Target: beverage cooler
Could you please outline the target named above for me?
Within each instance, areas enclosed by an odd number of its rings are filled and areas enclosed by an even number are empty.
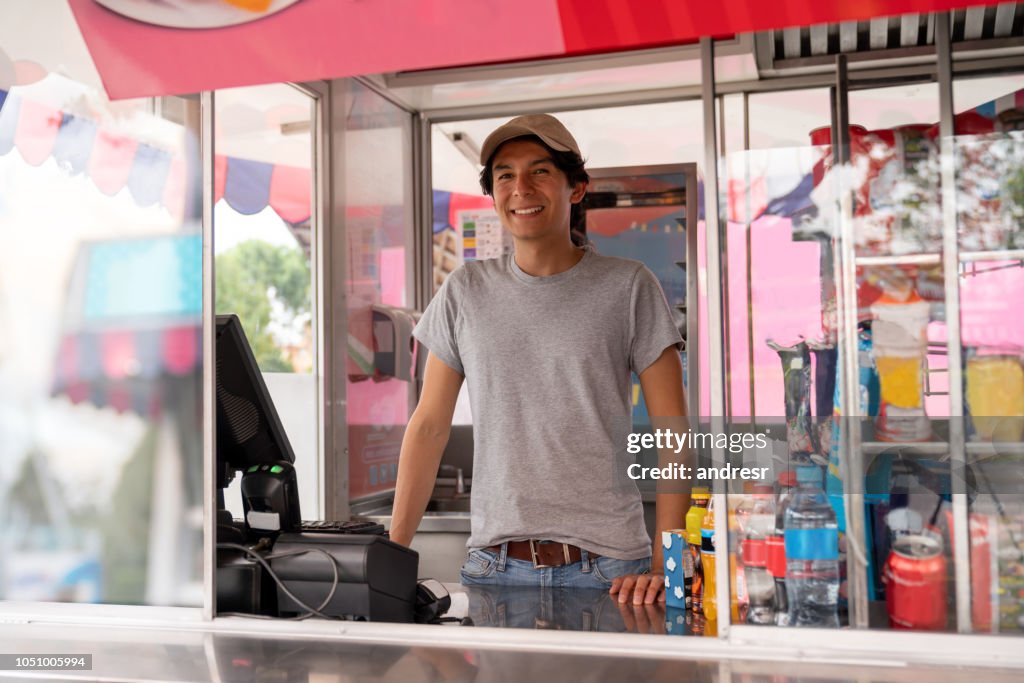
[[[707,351],[701,367],[710,368],[699,413],[713,431],[768,434],[771,451],[702,453],[712,462],[770,467],[770,482],[695,482],[715,495],[698,494],[679,541],[665,536],[666,558],[703,542],[702,552],[679,564],[690,573],[684,590],[669,593],[669,603],[696,631],[731,630],[742,640],[793,639],[792,629],[895,631],[891,647],[940,648],[944,634],[1024,636],[1024,332],[1018,303],[1024,291],[1024,78],[1019,72],[977,73],[951,66],[947,19],[936,26],[937,78],[913,81],[834,57],[836,79],[822,88],[716,95],[722,124],[733,116],[744,121],[742,141],[728,129],[710,132],[718,175],[708,193],[720,200],[708,213],[708,234]],[[785,108],[787,134],[764,130],[756,121]],[[843,634],[807,633],[808,643],[842,642]],[[702,524],[715,530],[711,544],[699,532]]]

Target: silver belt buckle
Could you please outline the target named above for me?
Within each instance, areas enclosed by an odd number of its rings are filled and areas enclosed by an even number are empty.
[[[528,540],[533,565],[535,569],[546,568],[552,568],[556,565],[540,564],[538,560],[538,555],[537,548],[538,542],[533,539]],[[567,565],[571,564],[569,548],[568,544],[561,543],[564,559],[565,560],[564,564]],[[548,541],[541,541],[538,543],[545,543]]]

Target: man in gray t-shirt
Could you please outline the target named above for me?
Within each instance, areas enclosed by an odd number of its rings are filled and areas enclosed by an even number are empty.
[[[569,230],[571,219],[585,193],[588,179],[576,141],[558,120],[548,115],[519,116],[493,132],[483,144],[481,182],[515,244],[513,256],[469,263],[451,274],[424,313],[413,334],[430,351],[421,398],[408,427],[401,451],[391,538],[408,545],[430,497],[461,383],[466,380],[474,419],[474,460],[470,554],[462,570],[463,583],[607,588],[622,601],[651,602],[663,596],[660,550],[646,534],[640,497],[615,453],[622,452],[632,410],[630,372],[638,374],[651,416],[684,416],[685,410],[678,345],[682,342],[656,278],[639,262],[599,255]],[[681,525],[689,497],[684,494],[658,494],[657,531]]]

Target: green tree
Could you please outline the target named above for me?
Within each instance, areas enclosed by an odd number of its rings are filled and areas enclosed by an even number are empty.
[[[309,297],[311,277],[309,267],[301,249],[275,245],[257,240],[248,240],[215,257],[216,298],[215,305],[216,313],[236,313],[240,319],[258,364],[263,371],[293,371],[292,365],[282,352],[270,329],[276,307],[292,322],[310,314]]]

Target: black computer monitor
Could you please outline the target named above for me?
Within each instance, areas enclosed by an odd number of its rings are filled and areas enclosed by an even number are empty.
[[[216,412],[217,416],[216,449],[218,488],[222,490],[232,481],[236,472],[257,465],[271,465],[281,462],[294,463],[295,456],[242,327],[238,317],[234,314],[216,315]]]

